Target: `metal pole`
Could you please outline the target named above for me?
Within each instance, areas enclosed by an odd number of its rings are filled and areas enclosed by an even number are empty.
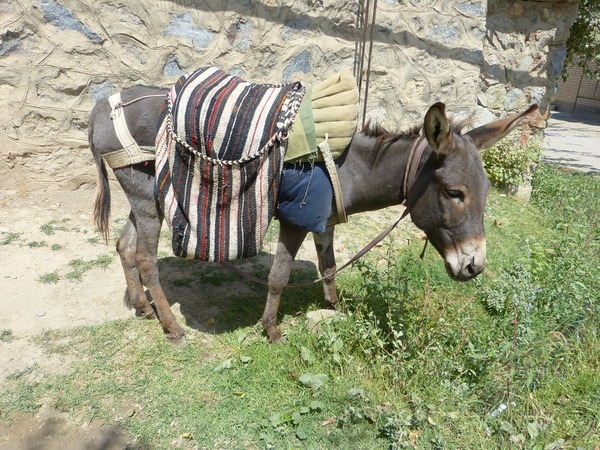
[[[362,124],[364,128],[366,117],[367,104],[369,88],[370,73],[371,67],[372,58],[373,42],[373,38],[376,18],[377,4],[377,0],[374,0],[372,19],[371,25],[370,36],[369,54],[368,59],[368,63],[366,77],[365,93],[364,102]]]

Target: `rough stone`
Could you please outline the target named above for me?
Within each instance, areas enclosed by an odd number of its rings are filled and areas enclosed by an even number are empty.
[[[301,72],[307,74],[312,71],[311,56],[309,50],[305,50],[300,53],[294,56],[291,61],[290,64],[285,67],[283,71],[283,81],[287,82],[291,80],[291,76],[297,72]]]
[[[525,13],[525,8],[523,4],[519,1],[515,2],[514,2],[509,11],[509,17],[513,19],[516,19],[522,17]]]
[[[92,31],[78,19],[74,15],[70,10],[61,3],[53,0],[40,0],[39,3],[40,7],[44,14],[44,19],[49,23],[63,30],[71,30],[76,31],[82,34],[90,40],[94,42],[101,42],[103,39],[97,34]]]
[[[459,3],[455,6],[456,10],[465,15],[472,18],[483,19],[485,18],[486,9],[484,5],[476,3],[468,2],[462,2],[464,3]]]
[[[455,44],[459,41],[460,35],[460,30],[455,25],[451,24],[433,24],[429,29],[429,33],[428,37],[434,42],[441,43],[447,45]]]
[[[504,108],[509,111],[524,109],[529,105],[528,99],[523,90],[515,88],[506,93],[504,101]]]
[[[187,71],[179,65],[179,63],[174,55],[170,55],[166,62],[163,70],[163,74],[168,77],[179,77],[186,74]]]
[[[115,85],[107,81],[103,82],[94,86],[90,86],[89,90],[89,94],[92,99],[96,102],[102,99],[110,96],[113,92]]]
[[[204,28],[199,27],[194,24],[191,13],[190,12],[172,14],[171,21],[163,31],[163,35],[166,36],[182,37],[191,41],[195,48],[200,50],[207,48],[214,38],[214,34]]]
[[[243,53],[245,53],[253,47],[252,34],[253,30],[255,29],[255,25],[250,21],[241,20],[237,20],[230,28],[228,34],[230,38],[231,44],[237,49]]]

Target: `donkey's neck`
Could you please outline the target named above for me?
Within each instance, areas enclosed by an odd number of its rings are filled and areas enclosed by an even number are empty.
[[[351,214],[378,209],[400,204],[404,200],[403,187],[405,172],[411,148],[417,138],[400,138],[390,145],[379,145],[378,139],[357,132],[338,171],[343,192],[344,204],[347,214]]]

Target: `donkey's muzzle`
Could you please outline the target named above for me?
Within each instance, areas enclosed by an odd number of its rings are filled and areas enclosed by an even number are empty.
[[[484,270],[486,263],[486,249],[485,238],[481,238],[459,244],[454,247],[446,249],[445,256],[445,267],[450,277],[457,281],[467,281],[474,278]]]

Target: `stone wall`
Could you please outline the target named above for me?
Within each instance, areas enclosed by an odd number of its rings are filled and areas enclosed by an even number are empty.
[[[137,83],[170,86],[180,75],[202,65],[213,64],[251,80],[276,82],[297,79],[312,83],[355,64],[358,42],[364,34],[357,26],[358,0],[305,0],[294,2],[279,0],[186,0],[125,2],[121,0],[0,0],[0,188],[13,190],[74,189],[95,183],[95,171],[87,143],[87,119],[94,102],[124,87]],[[465,0],[379,0],[366,116],[394,130],[419,122],[428,106],[435,101],[445,101],[452,113],[473,114],[482,121],[520,109],[535,101],[546,107],[553,99],[564,56],[564,44],[577,10],[577,1]]]

